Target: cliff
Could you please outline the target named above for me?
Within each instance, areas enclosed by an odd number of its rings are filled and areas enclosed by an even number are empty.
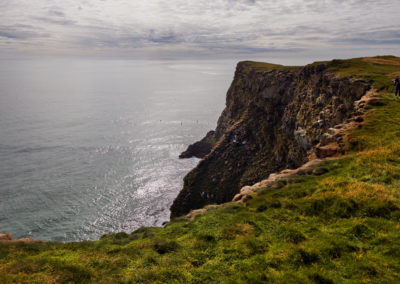
[[[331,136],[328,130],[357,115],[354,102],[360,99],[371,87],[370,83],[350,77],[341,77],[329,70],[327,64],[313,64],[302,67],[288,67],[247,61],[238,63],[233,81],[227,93],[226,106],[219,119],[216,130],[209,132],[205,138],[189,147],[180,157],[188,157],[192,155],[205,158],[184,178],[184,186],[171,207],[171,216],[176,217],[187,213],[192,209],[200,208],[207,204],[218,204],[229,201],[238,193],[241,187],[252,184],[266,178],[272,173],[288,168],[297,168],[306,162],[314,153],[319,157],[343,153],[343,141],[339,140],[334,147],[324,147]]]
[[[295,169],[288,169],[275,173],[251,186],[243,186],[233,202],[216,205],[209,205],[183,216],[175,218],[163,228],[142,228],[130,233],[107,234],[97,241],[64,243],[12,241],[10,234],[0,234],[0,283],[398,283],[400,278],[400,100],[393,96],[391,79],[400,73],[400,58],[389,56],[332,61],[300,68],[291,68],[251,62],[239,64],[236,75],[242,78],[238,94],[234,83],[229,91],[226,110],[220,120],[219,131],[212,132],[201,143],[211,143],[212,149],[202,162],[217,166],[216,161],[207,161],[212,154],[217,159],[216,149],[240,149],[244,151],[231,151],[218,170],[228,175],[225,160],[233,161],[238,152],[241,156],[259,133],[260,137],[270,137],[271,141],[285,141],[287,136],[291,139],[287,144],[300,149],[286,147],[286,151],[271,151],[270,157],[285,156],[280,165],[291,165],[288,161],[293,160],[293,167],[310,157],[310,161]],[[285,87],[276,86],[286,97],[264,98],[264,92],[250,92],[250,87],[270,84],[262,78],[278,78],[281,74],[295,81]],[[333,110],[326,121],[336,127],[325,132],[327,126],[312,123],[317,112]],[[357,115],[334,125],[341,120],[335,100],[343,101],[345,118],[354,111]],[[248,113],[262,114],[258,118],[241,111],[246,107],[246,95],[248,101],[260,106],[258,112],[249,107]],[[345,102],[350,102],[369,85],[372,89],[352,106],[346,107]],[[271,116],[278,124],[287,128],[294,124],[291,130],[275,128],[264,119]],[[333,158],[319,159],[315,156],[320,153],[339,155]],[[247,124],[248,136],[241,132],[229,132]],[[312,103],[319,97],[328,99],[322,106]],[[249,151],[249,160],[254,161],[258,158]],[[229,135],[237,134],[236,142],[228,139]],[[268,149],[282,149],[276,144],[271,144]],[[322,132],[319,143],[312,138]],[[204,178],[213,173],[204,168]],[[246,144],[238,143],[243,135],[246,139]],[[253,152],[266,161],[261,152]],[[245,172],[252,163],[245,163]],[[291,120],[289,114],[297,115]],[[242,114],[245,119],[237,120]],[[251,126],[259,127],[253,131]]]

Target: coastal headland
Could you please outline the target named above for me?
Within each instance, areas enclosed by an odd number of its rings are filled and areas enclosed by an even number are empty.
[[[392,56],[379,56],[311,63],[305,66],[287,66],[247,61],[238,63],[233,81],[227,93],[226,106],[219,119],[215,130],[208,132],[204,139],[188,148],[181,158],[196,156],[202,158],[198,165],[185,177],[183,188],[171,207],[171,221],[163,228],[142,228],[130,233],[107,234],[97,241],[69,243],[43,242],[6,242],[10,237],[4,233],[5,242],[0,241],[0,282],[5,283],[287,283],[396,283],[400,277],[400,100],[392,95],[392,79],[400,72],[400,58]]]

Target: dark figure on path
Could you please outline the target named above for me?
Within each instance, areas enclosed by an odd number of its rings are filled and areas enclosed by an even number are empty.
[[[395,95],[396,97],[398,93],[400,97],[400,77],[396,77],[393,81],[394,81],[395,89]]]

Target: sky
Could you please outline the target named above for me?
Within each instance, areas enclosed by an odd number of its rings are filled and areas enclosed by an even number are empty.
[[[262,0],[92,0],[0,0],[0,57],[48,56],[125,57],[146,59],[231,58],[245,59],[272,57],[327,59],[390,54],[400,56],[400,2],[391,0]]]

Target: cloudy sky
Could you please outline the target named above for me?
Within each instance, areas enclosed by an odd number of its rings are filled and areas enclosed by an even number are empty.
[[[94,0],[0,0],[0,57],[40,56],[44,55],[152,58],[250,58],[278,56],[320,58],[330,58],[385,54],[400,55],[400,2],[391,0],[280,0]]]

